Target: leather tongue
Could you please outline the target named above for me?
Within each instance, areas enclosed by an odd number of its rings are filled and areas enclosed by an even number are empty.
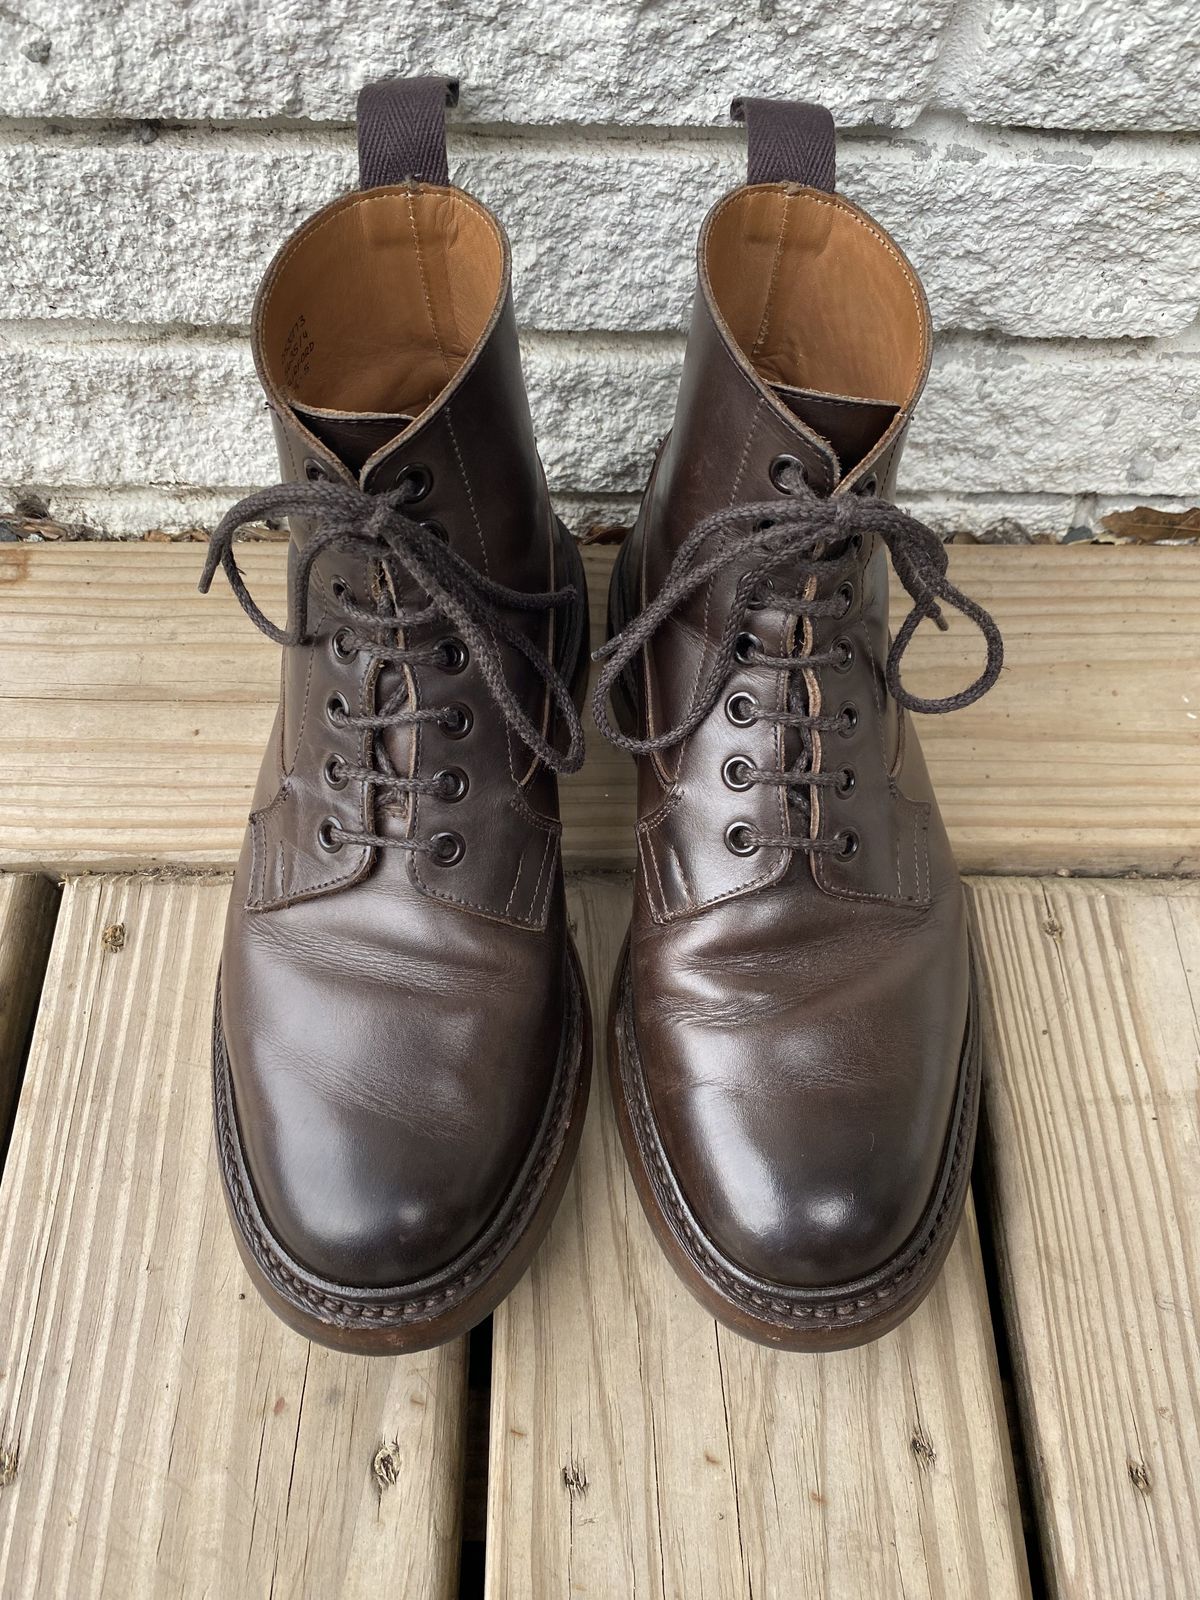
[[[838,460],[841,478],[848,477],[879,441],[898,413],[899,407],[889,403],[773,384],[774,393],[798,418],[828,442]]]
[[[293,403],[295,413],[308,429],[330,449],[357,478],[367,461],[411,425],[413,417],[402,414],[351,413],[325,410]]]
[[[398,413],[351,413],[301,405],[293,402],[293,410],[301,422],[336,455],[347,469],[359,480],[366,463],[410,426],[413,417]],[[390,727],[380,731],[376,737],[388,764],[395,773],[408,774],[412,765],[411,728]],[[386,662],[380,670],[375,687],[376,707],[386,706],[405,685],[402,669]],[[395,799],[379,807],[375,824],[385,833],[404,828],[408,810],[408,800]],[[387,819],[392,812],[401,819],[394,824]]]

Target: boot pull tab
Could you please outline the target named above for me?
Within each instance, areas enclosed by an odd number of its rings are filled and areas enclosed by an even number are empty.
[[[444,186],[449,183],[445,110],[458,104],[459,79],[428,76],[390,79],[364,85],[358,94],[357,117],[360,187],[366,189],[415,181]]]
[[[736,97],[729,111],[734,122],[744,122],[747,128],[748,184],[790,182],[832,193],[835,189],[835,126],[830,112],[821,105],[797,101]]]

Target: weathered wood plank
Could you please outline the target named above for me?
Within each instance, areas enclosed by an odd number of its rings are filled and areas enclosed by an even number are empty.
[[[35,1008],[53,932],[58,896],[55,884],[40,876],[0,874],[0,1166],[6,1144],[16,1097],[23,1051]]]
[[[490,1600],[541,1600],[568,1594],[772,1600],[819,1594],[824,1600],[932,1596],[1021,1596],[1029,1592],[974,1218],[964,1226],[942,1279],[925,1306],[897,1333],[860,1351],[817,1357],[769,1351],[719,1329],[677,1283],[640,1213],[602,1083],[594,1096],[577,1171],[547,1243],[495,1321],[487,1594]],[[572,887],[572,906],[599,1021],[629,909],[627,883],[595,880]]]
[[[98,869],[159,863],[230,866],[234,861],[277,689],[277,653],[249,624],[222,585],[206,600],[194,591],[202,553],[195,545],[6,545],[0,552],[0,713],[5,729],[5,761],[0,772],[0,865]],[[921,718],[921,737],[964,871],[1200,871],[1200,661],[1200,550],[1192,548],[954,547],[950,557],[956,581],[994,612],[1006,633],[1009,663],[1000,686],[979,705],[949,717]],[[632,860],[633,765],[594,737],[585,770],[565,784],[566,852],[570,865],[628,865]],[[950,638],[920,636],[912,652],[911,684],[924,693],[943,693],[962,685],[978,668],[975,639],[957,622]],[[269,613],[283,612],[282,549],[276,544],[242,546],[238,559]],[[595,628],[602,626],[610,549],[588,550]]]
[[[227,1223],[211,1151],[208,1050],[212,986],[227,884],[91,879],[67,886],[0,1198],[0,1589],[7,1600],[154,1600],[164,1597],[408,1597],[425,1600],[456,1594],[465,1376],[463,1345],[415,1358],[384,1360],[339,1356],[308,1345],[269,1315],[244,1278]]]
[[[991,1206],[1030,1467],[1052,1591],[1061,1600],[1143,1600],[1200,1595],[1200,1165],[1200,888],[1177,883],[1085,884],[1050,881],[975,881],[971,899],[987,987],[985,1071]]]

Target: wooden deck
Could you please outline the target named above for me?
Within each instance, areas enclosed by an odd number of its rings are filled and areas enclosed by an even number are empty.
[[[922,728],[965,869],[985,989],[985,1116],[972,1205],[939,1287],[910,1323],[867,1350],[816,1358],[765,1351],[719,1329],[678,1286],[644,1224],[610,1116],[601,1060],[579,1164],[551,1235],[519,1289],[473,1339],[421,1357],[371,1362],[310,1347],[270,1317],[244,1279],[225,1217],[210,1148],[207,1026],[228,878],[273,689],[274,655],[226,599],[195,597],[196,546],[0,546],[0,556],[0,1048],[0,1256],[0,1595],[5,1600],[329,1600],[600,1597],[604,1600],[994,1600],[1046,1594],[1080,1600],[1197,1600],[1200,1579],[1200,885],[1181,875],[1131,881],[1111,873],[1188,873],[1200,865],[1200,550],[953,549],[956,574],[1006,625],[1011,666],[989,702]],[[629,903],[628,772],[597,751],[570,797],[571,912],[600,1017]],[[278,609],[280,549],[246,548],[250,582]],[[947,683],[967,660],[941,640],[922,656],[922,683]]]

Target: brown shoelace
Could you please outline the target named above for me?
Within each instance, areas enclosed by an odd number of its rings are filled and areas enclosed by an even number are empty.
[[[974,703],[994,685],[1003,665],[1003,642],[994,619],[947,578],[947,551],[935,532],[886,501],[854,494],[817,497],[794,466],[778,480],[790,498],[745,505],[716,513],[698,524],[681,544],[661,589],[651,602],[593,656],[604,663],[594,688],[592,707],[597,728],[613,744],[638,756],[673,747],[685,740],[711,712],[731,674],[735,660],[793,675],[808,669],[841,664],[837,645],[828,651],[775,656],[764,653],[746,627],[747,614],[768,604],[798,618],[837,617],[845,612],[844,580],[855,571],[862,541],[873,534],[888,548],[896,573],[914,603],[890,646],[885,669],[886,687],[900,705],[914,712],[944,714]],[[738,581],[719,643],[689,711],[677,725],[644,739],[622,733],[611,722],[607,701],[618,678],[648,645],[656,632],[697,591],[733,564],[747,567]],[[986,643],[986,664],[978,677],[963,690],[939,700],[919,697],[906,690],[899,676],[903,657],[920,623],[928,618],[945,631],[942,603],[958,611],[978,628]],[[798,729],[802,747],[798,763],[780,772],[766,772],[745,764],[742,782],[782,785],[803,807],[807,790],[838,785],[839,773],[813,771],[813,733],[837,731],[841,717],[811,714],[795,677],[785,711],[748,707],[746,720]],[[837,840],[765,836],[745,826],[745,846],[836,852],[842,848]]]
[[[308,639],[310,586],[315,562],[328,549],[364,554],[374,559],[373,606],[360,605],[347,591],[335,589],[333,598],[347,620],[336,636],[340,654],[366,653],[372,664],[447,666],[447,647],[464,648],[474,658],[494,703],[510,729],[536,758],[558,773],[576,771],[584,758],[583,733],[568,683],[542,651],[504,618],[503,611],[542,613],[570,608],[569,629],[579,627],[578,595],[573,585],[546,592],[526,593],[495,583],[454,552],[434,525],[417,522],[404,513],[408,498],[402,489],[376,495],[341,485],[314,482],[273,486],[244,498],[227,513],[211,538],[199,588],[206,594],[220,564],[241,606],[260,631],[282,646],[298,645]],[[288,626],[281,628],[265,616],[249,592],[235,559],[233,537],[243,525],[292,516],[305,518],[313,530],[289,566]],[[462,709],[451,705],[413,709],[404,683],[372,714],[355,714],[347,707],[336,718],[344,726],[372,733],[372,766],[339,765],[338,782],[354,778],[373,786],[378,797],[439,792],[438,780],[402,776],[394,770],[381,743],[384,730],[433,722],[452,729]],[[565,752],[551,744],[519,704],[506,679],[497,641],[507,643],[531,664],[568,732]],[[331,844],[354,843],[435,852],[430,843],[338,829]],[[398,636],[437,617],[454,626],[456,639],[404,647]],[[406,579],[424,597],[420,604],[400,603]]]

